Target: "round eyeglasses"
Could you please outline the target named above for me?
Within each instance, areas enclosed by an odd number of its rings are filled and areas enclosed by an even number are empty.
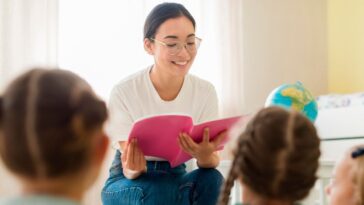
[[[159,44],[166,47],[170,55],[176,55],[182,51],[183,47],[191,54],[195,54],[197,51],[201,43],[202,39],[197,37],[193,37],[193,38],[188,39],[186,43],[184,43],[177,41],[172,41],[166,42],[160,41],[156,39],[152,38],[150,38],[150,40]]]

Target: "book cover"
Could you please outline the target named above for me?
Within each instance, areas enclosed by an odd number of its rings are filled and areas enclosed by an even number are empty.
[[[191,117],[183,115],[160,115],[142,119],[134,123],[134,124],[129,135],[129,141],[133,138],[137,138],[138,144],[144,155],[157,157],[165,159],[171,164],[171,167],[175,167],[187,161],[193,157],[184,152],[180,147],[178,143],[178,137],[181,132],[184,132],[190,135],[193,140],[198,143],[202,141],[204,128],[209,128],[210,132],[210,140],[214,140],[217,136],[217,135],[225,130],[229,130],[234,124],[240,120],[242,116],[236,117],[226,118],[205,122],[200,124],[194,125]],[[219,150],[223,149],[224,144],[228,141],[228,136],[217,149]]]

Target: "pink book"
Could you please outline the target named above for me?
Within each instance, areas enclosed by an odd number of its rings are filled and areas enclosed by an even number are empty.
[[[143,119],[135,122],[129,135],[129,141],[133,138],[137,138],[138,144],[144,155],[157,157],[165,159],[169,161],[171,167],[175,167],[187,161],[193,157],[186,153],[179,147],[178,140],[179,133],[184,132],[190,135],[194,141],[198,143],[202,141],[203,133],[204,128],[209,128],[210,132],[210,140],[214,140],[218,134],[225,130],[229,130],[233,125],[241,119],[241,116],[221,119],[202,123],[197,125],[193,125],[192,117],[181,115],[160,115]],[[222,149],[228,139],[225,139],[218,148],[218,151]]]

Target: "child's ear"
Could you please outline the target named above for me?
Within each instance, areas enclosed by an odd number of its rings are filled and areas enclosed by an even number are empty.
[[[95,147],[96,147],[95,154],[95,161],[99,164],[101,164],[104,160],[108,150],[109,144],[109,138],[102,132],[101,136],[97,136],[100,137],[100,138],[97,143]]]
[[[154,55],[153,44],[150,39],[146,38],[144,40],[144,48],[147,53],[151,55]]]

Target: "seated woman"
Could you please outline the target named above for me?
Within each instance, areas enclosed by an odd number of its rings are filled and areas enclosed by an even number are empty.
[[[103,125],[107,117],[107,110],[104,102],[99,99],[85,81],[71,72],[57,69],[33,69],[18,77],[12,82],[0,98],[0,155],[5,165],[20,181],[22,188],[21,196],[5,199],[0,199],[0,205],[6,205],[25,204],[30,205],[34,204],[71,205],[80,204],[85,190],[89,188],[97,177],[108,146],[108,139],[103,132]]]
[[[329,205],[339,205],[343,204],[348,205],[364,205],[364,144],[359,146],[356,146],[347,151],[341,160],[337,164],[334,170],[333,179],[331,183],[326,188],[326,192],[329,198]]]
[[[237,146],[234,152],[234,158],[232,166],[220,197],[220,204],[224,205],[228,204],[230,191],[235,179],[239,179],[243,187],[242,200],[243,204],[256,205],[284,205],[293,204],[297,201],[306,197],[316,181],[316,174],[319,164],[318,160],[320,155],[319,147],[320,141],[314,126],[305,116],[293,111],[287,111],[278,107],[268,107],[258,112],[255,116],[248,124],[245,130],[238,132],[238,139]]]

